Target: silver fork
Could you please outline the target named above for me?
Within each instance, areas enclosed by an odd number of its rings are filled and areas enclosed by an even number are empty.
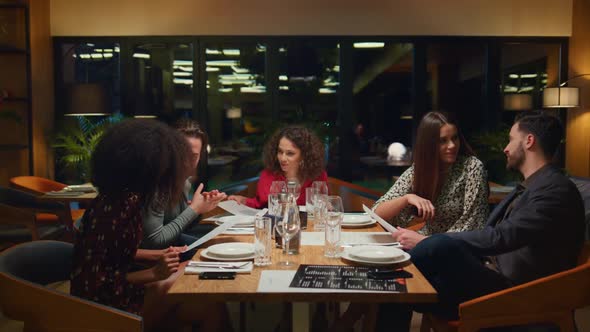
[[[196,262],[194,263],[189,264],[189,266],[193,266],[207,268],[231,269],[235,269],[242,268],[251,263],[247,262],[238,264],[221,264],[210,262],[212,263],[204,262]]]

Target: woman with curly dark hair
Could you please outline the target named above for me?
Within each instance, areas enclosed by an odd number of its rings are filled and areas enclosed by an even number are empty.
[[[124,121],[115,125],[104,134],[92,155],[92,181],[100,193],[91,203],[83,217],[81,232],[77,234],[74,249],[71,279],[71,294],[83,298],[143,316],[147,331],[163,324],[176,307],[165,298],[165,294],[179,275],[179,248],[170,247],[164,251],[139,249],[143,231],[141,212],[147,205],[156,210],[163,210],[178,203],[182,196],[183,183],[193,170],[193,156],[187,140],[178,132],[164,124],[153,120],[134,120]],[[147,260],[157,254],[155,265],[143,270],[133,271],[135,260]],[[221,313],[212,309],[208,314],[208,320],[203,322],[214,328],[220,325],[215,320],[214,312]],[[165,323],[169,328],[174,321]]]
[[[262,172],[258,183],[256,197],[248,198],[238,195],[232,195],[227,198],[254,208],[262,208],[267,206],[270,187],[273,181],[298,181],[301,185],[301,193],[297,201],[297,205],[305,205],[305,188],[310,187],[314,181],[327,181],[327,174],[325,170],[324,159],[325,153],[323,145],[319,138],[310,130],[301,126],[289,126],[277,131],[264,146],[263,159],[265,168]]]

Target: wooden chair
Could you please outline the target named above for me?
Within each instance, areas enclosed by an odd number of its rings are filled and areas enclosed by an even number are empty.
[[[19,177],[14,177],[9,180],[11,187],[17,189],[39,196],[51,191],[60,191],[68,185],[41,177],[33,176],[17,176]],[[37,216],[37,221],[40,223],[55,223],[60,221],[60,218],[69,230],[74,226],[74,222],[82,217],[85,211],[84,209],[70,209],[69,205],[64,205],[65,213],[61,217],[55,214],[41,214]]]
[[[143,321],[141,317],[123,311],[85,300],[54,290],[45,286],[50,283],[69,279],[73,250],[73,246],[69,243],[54,241],[37,241],[18,245],[5,251],[0,254],[0,306],[3,313],[8,318],[24,322],[24,331],[72,331],[91,331],[95,332],[104,331],[138,332],[143,330]]]
[[[16,243],[42,239],[54,239],[59,237],[65,233],[65,226],[60,223],[49,223],[39,222],[38,217],[47,213],[59,213],[63,210],[60,205],[52,203],[43,203],[37,202],[36,198],[30,194],[10,188],[0,187],[0,240],[3,244],[7,242]]]
[[[343,206],[345,212],[363,212],[362,204],[370,207],[382,196],[381,192],[367,188],[332,177],[328,177],[328,188],[330,195],[337,195],[342,198]]]
[[[458,321],[443,321],[430,314],[424,314],[422,319],[421,332],[433,331],[453,331],[466,332],[477,331],[484,328],[520,325],[543,324],[553,324],[558,326],[561,331],[572,332],[576,330],[574,319],[574,310],[590,305],[590,243],[587,242],[582,250],[577,267],[523,284],[477,298],[460,304]]]

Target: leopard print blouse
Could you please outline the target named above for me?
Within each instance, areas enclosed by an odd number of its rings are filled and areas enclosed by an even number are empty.
[[[431,235],[436,233],[465,231],[482,228],[488,215],[488,200],[489,190],[487,180],[487,174],[481,161],[475,157],[459,156],[457,160],[451,167],[449,174],[444,183],[440,194],[433,203],[436,210],[434,220],[429,221],[419,232],[424,235]],[[381,203],[411,193],[414,173],[414,169],[412,165],[403,173],[386,194],[375,203],[373,210]],[[411,206],[409,205],[390,221],[394,226],[406,227],[415,216],[411,214]]]

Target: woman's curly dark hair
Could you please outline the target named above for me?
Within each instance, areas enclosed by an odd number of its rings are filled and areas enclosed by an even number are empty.
[[[161,211],[178,203],[182,196],[183,184],[190,171],[192,155],[188,142],[180,133],[167,125],[156,120],[136,119],[130,119],[116,124],[106,131],[94,151],[91,158],[93,184],[98,187],[99,193],[112,197],[120,197],[126,193],[131,192],[139,194],[142,206],[151,202],[151,207],[157,211]]]
[[[302,162],[299,167],[298,175],[303,181],[316,179],[324,171],[325,165],[325,152],[323,144],[317,136],[310,130],[302,126],[289,126],[276,131],[265,145],[263,153],[263,160],[265,168],[276,174],[283,174],[277,156],[279,142],[281,138],[286,138],[292,142],[295,146],[301,150]]]

